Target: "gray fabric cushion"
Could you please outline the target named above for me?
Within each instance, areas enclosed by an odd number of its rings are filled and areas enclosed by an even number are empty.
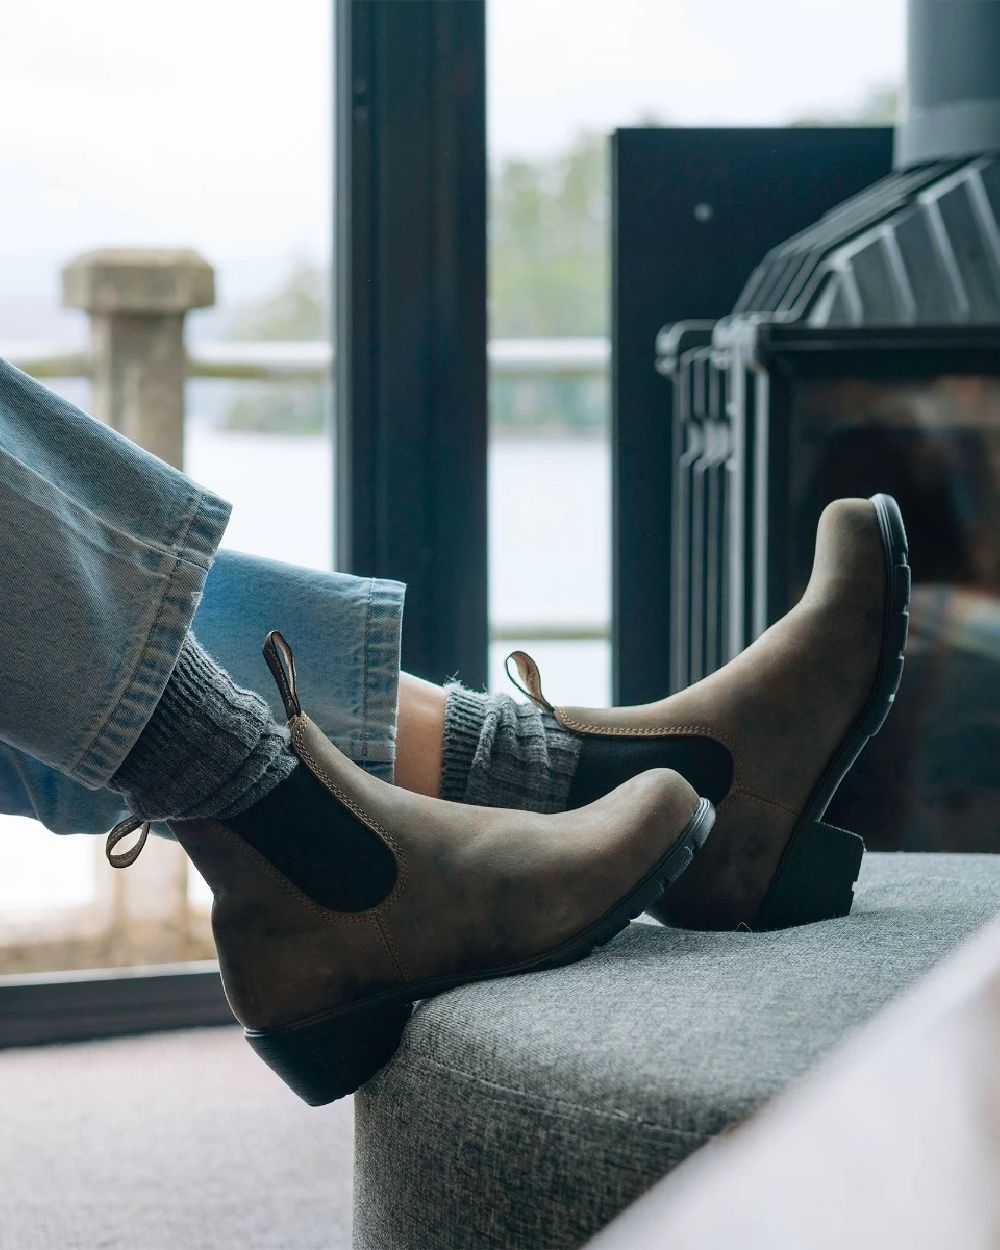
[[[465,987],[419,1006],[393,1063],[356,1096],[355,1235],[356,1250],[552,1250],[579,1245],[657,1179],[705,1141],[758,1106],[1000,909],[1000,856],[869,854],[864,862],[854,910],[848,918],[770,934],[685,932],[648,923],[634,924],[601,953],[568,968]]]

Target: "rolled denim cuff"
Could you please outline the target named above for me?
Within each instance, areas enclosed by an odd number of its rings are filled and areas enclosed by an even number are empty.
[[[141,641],[132,671],[125,674],[109,714],[93,731],[80,757],[66,770],[86,787],[96,789],[105,786],[135,744],[158,703],[175,666],[199,604],[211,564],[226,528],[231,510],[229,503],[208,492],[202,492],[193,499],[190,517],[171,555],[165,558],[162,575],[151,583],[152,596],[146,624],[137,631]]]

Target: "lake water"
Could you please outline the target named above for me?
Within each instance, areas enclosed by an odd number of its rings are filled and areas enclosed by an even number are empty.
[[[600,626],[608,620],[610,593],[610,467],[606,440],[502,437],[492,442],[489,467],[489,528],[490,611],[492,622],[511,627],[560,624]],[[186,468],[191,475],[235,504],[225,542],[234,548],[313,567],[330,568],[332,548],[332,454],[326,437],[225,433],[197,421],[189,423]],[[92,896],[100,851],[93,838],[54,836],[31,821],[0,817],[0,907],[19,908],[80,903]],[[507,689],[502,658],[516,646],[524,646],[540,661],[549,697],[577,704],[604,704],[609,692],[609,646],[602,641],[534,643],[527,631],[515,641],[491,646],[490,687]]]

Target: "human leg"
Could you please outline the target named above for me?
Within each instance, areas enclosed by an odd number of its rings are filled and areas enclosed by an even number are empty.
[[[0,668],[0,739],[92,788],[105,785],[134,744],[166,686],[189,627],[229,513],[228,504],[93,420],[5,362],[0,360],[0,511],[4,536],[0,548],[0,582],[5,594],[0,629],[4,661]]]
[[[260,652],[261,641],[276,622],[303,640],[297,649],[314,720],[345,754],[374,775],[391,781],[396,747],[396,704],[404,588],[399,583],[310,569],[224,549],[219,551],[209,572],[192,623],[192,630],[215,661],[242,687],[264,698],[277,718],[284,719],[281,701]],[[104,833],[128,814],[123,796],[106,787],[95,790],[11,745],[0,742],[0,813],[33,818],[58,833]]]
[[[367,897],[387,873],[387,851],[373,840],[302,770],[284,728],[259,696],[237,684],[202,647],[189,629],[229,513],[228,505],[5,363],[0,363],[0,507],[9,539],[0,546],[0,586],[5,604],[0,640],[7,663],[0,671],[0,738],[87,786],[115,789],[145,819],[219,816],[253,823],[255,806],[267,799],[270,819],[286,808],[325,822],[327,854],[344,858],[344,898]]]
[[[395,778],[397,785],[419,794],[435,797],[441,795],[441,770],[447,693],[444,688],[406,673],[400,673]]]
[[[397,876],[382,901],[362,908],[331,905],[320,893],[341,865],[324,861],[318,831],[308,830],[298,862],[293,851],[303,832],[297,822],[280,828],[282,863],[273,846],[259,847],[254,834],[220,821],[172,821],[173,830],[215,893],[213,925],[228,997],[254,1048],[305,1100],[318,1104],[350,1092],[386,1062],[397,1046],[414,1001],[463,983],[576,960],[618,931],[685,871],[710,830],[713,810],[675,773],[663,770],[646,773],[578,812],[550,817],[446,803],[382,783],[354,766],[322,736],[300,707],[290,650],[277,636],[267,646],[285,700],[294,749],[309,770],[359,821],[392,849]],[[108,843],[114,861],[117,830]]]
[[[397,1043],[412,1001],[456,984],[576,959],[613,934],[687,868],[711,827],[712,808],[672,771],[645,774],[570,818],[459,807],[385,784],[351,763],[301,711],[290,649],[274,634],[264,655],[282,694],[294,757],[290,773],[243,810],[231,794],[232,775],[206,778],[195,753],[201,749],[219,761],[212,732],[244,749],[256,748],[233,718],[251,716],[258,733],[282,743],[259,699],[230,680],[194,641],[189,628],[227,515],[225,505],[5,365],[0,373],[0,481],[15,521],[33,523],[28,542],[6,544],[0,591],[14,607],[0,638],[16,663],[0,679],[0,737],[90,786],[125,780],[131,803],[156,810],[166,793],[176,808],[162,813],[216,894],[213,918],[226,990],[256,1049],[307,1100],[321,1103],[351,1091],[386,1061]],[[128,867],[142,848],[116,849],[138,822],[130,818],[110,834],[107,855],[115,867]],[[60,451],[99,474],[98,490],[88,478],[59,480]],[[176,725],[181,704],[196,722],[197,734]],[[107,600],[124,599],[121,619],[108,620]],[[137,518],[148,496],[164,503],[174,503]],[[226,807],[214,813],[206,804],[225,789]],[[77,681],[65,691],[67,667]],[[51,417],[54,447],[45,443]],[[38,708],[54,712],[51,727]]]

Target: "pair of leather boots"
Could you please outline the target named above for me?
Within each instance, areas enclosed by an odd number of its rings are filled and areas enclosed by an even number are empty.
[[[265,655],[285,702],[294,751],[337,803],[392,853],[395,881],[377,906],[337,911],[315,900],[323,891],[289,877],[231,826],[215,820],[171,821],[174,833],[214,892],[213,927],[227,997],[252,1047],[306,1102],[319,1106],[354,1091],[393,1056],[415,1002],[463,983],[570,963],[606,942],[645,909],[667,923],[698,928],[775,928],[848,914],[863,851],[860,837],[821,822],[839,782],[887,715],[900,679],[910,597],[906,539],[898,508],[888,496],[837,501],[820,520],[812,576],[801,602],[730,664],[688,689],[650,705],[607,709],[556,707],[544,700],[537,668],[524,652],[513,655],[523,690],[583,741],[568,811],[550,816],[444,803],[380,782],[345,758],[300,708],[292,652],[276,632],[265,642]],[[126,821],[109,836],[108,857],[119,868],[133,861],[142,845],[120,854],[112,849],[136,825]]]

